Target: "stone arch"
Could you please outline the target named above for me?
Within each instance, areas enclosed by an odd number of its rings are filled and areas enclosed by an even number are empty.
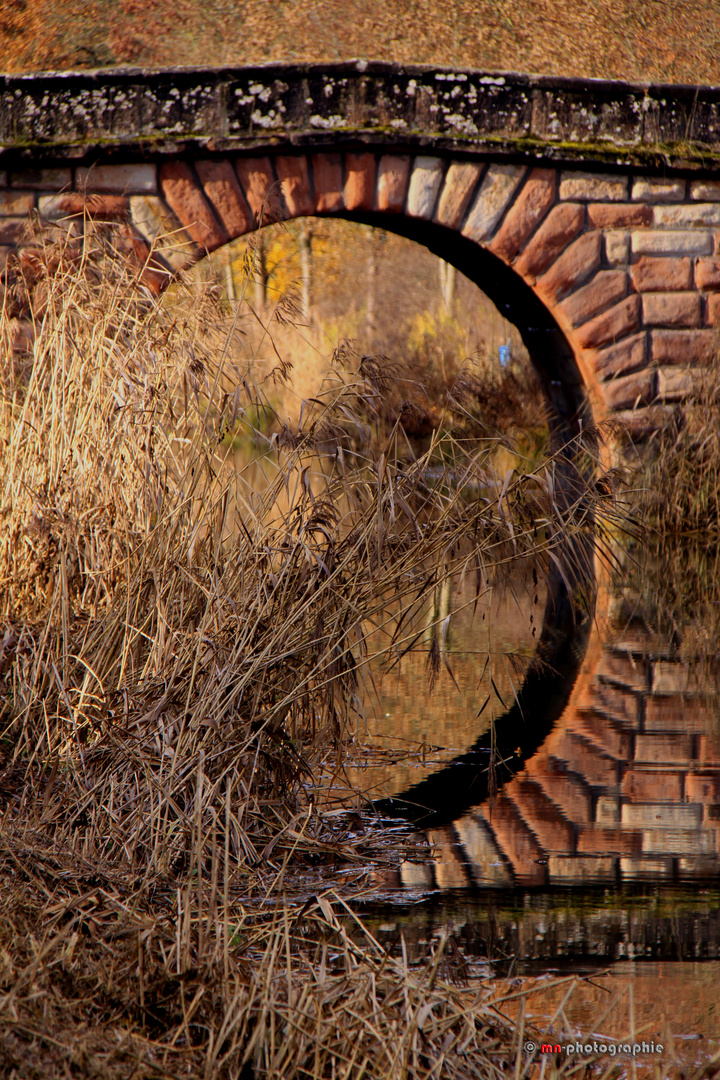
[[[0,175],[7,188],[0,203],[0,238],[12,245],[20,242],[22,214],[36,207],[45,218],[74,214],[126,218],[128,241],[151,287],[161,291],[180,267],[249,232],[279,199],[285,216],[336,215],[379,225],[418,240],[455,264],[486,292],[522,333],[559,417],[571,427],[587,416],[615,415],[634,436],[643,437],[660,424],[672,404],[689,396],[698,367],[716,350],[720,292],[720,182],[678,178],[642,177],[623,171],[590,173],[549,163],[446,151],[416,153],[390,150],[378,135],[377,145],[342,144],[335,132],[332,147],[318,135],[305,151],[268,142],[254,153],[215,155],[199,150],[184,157],[160,156],[152,162],[106,163]],[[174,230],[179,250],[154,249],[155,241],[169,225]]]

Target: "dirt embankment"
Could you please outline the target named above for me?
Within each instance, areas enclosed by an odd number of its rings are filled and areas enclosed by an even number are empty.
[[[333,0],[117,0],[79,0],[59,4],[54,0],[0,0],[0,68],[9,72],[138,64],[160,66],[338,59],[357,57],[588,77],[680,82],[720,82],[720,0],[526,0],[448,0],[440,6],[435,0],[358,0],[349,8]]]

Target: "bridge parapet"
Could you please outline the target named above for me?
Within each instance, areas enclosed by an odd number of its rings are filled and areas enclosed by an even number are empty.
[[[547,350],[565,348],[569,356],[550,371],[575,392],[580,385],[600,412],[613,412],[636,438],[646,435],[687,395],[717,348],[720,319],[720,91],[706,88],[656,88],[453,72],[355,66],[326,69],[255,69],[249,72],[114,73],[5,79],[0,114],[0,243],[3,258],[22,243],[25,218],[33,209],[50,221],[82,214],[122,219],[149,284],[159,290],[183,267],[275,216],[334,214],[370,221],[416,238],[454,261],[496,300],[516,290],[514,299],[500,305],[528,339],[537,366],[545,364],[535,325],[546,315]]]

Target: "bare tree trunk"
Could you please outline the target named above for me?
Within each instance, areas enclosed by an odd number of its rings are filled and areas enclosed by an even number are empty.
[[[309,321],[310,315],[312,292],[312,238],[313,234],[310,224],[306,220],[301,228],[300,237],[300,250],[302,285],[302,310],[305,321]]]
[[[225,251],[226,256],[225,271],[225,278],[226,290],[229,301],[234,302],[236,298],[234,278],[232,268],[232,254],[230,245],[227,245]]]
[[[448,313],[452,310],[455,288],[457,271],[455,266],[442,260],[439,260],[440,290],[444,312]]]

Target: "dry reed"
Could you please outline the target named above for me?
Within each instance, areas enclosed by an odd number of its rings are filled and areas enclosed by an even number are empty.
[[[116,226],[86,223],[38,244],[6,274],[2,335],[18,310],[35,322],[31,354],[8,354],[1,390],[0,680],[3,688],[0,799],[4,883],[0,1017],[5,1071],[14,1075],[262,1076],[499,1076],[510,1058],[519,1077],[530,1069],[506,1023],[487,1007],[487,988],[459,991],[438,978],[436,957],[417,973],[387,958],[373,940],[354,947],[324,900],[311,907],[273,906],[285,890],[314,895],[329,867],[367,865],[369,850],[317,809],[314,779],[324,761],[339,771],[345,741],[362,709],[359,680],[367,660],[367,628],[387,623],[391,659],[417,642],[404,627],[429,590],[451,574],[472,575],[481,593],[489,574],[524,559],[559,566],[559,549],[593,544],[607,491],[587,484],[588,450],[570,447],[529,474],[493,475],[490,450],[434,433],[428,451],[408,461],[400,423],[382,427],[382,404],[393,383],[393,369],[381,358],[354,358],[341,348],[318,397],[302,406],[300,426],[290,429],[274,416],[269,389],[291,369],[280,356],[269,372],[243,352],[243,301],[229,314],[211,288],[169,305],[151,296],[123,252]],[[297,938],[303,919],[338,941],[319,958]],[[252,468],[235,464],[237,443],[254,448]],[[472,380],[456,390],[453,408],[462,411]],[[375,855],[399,857],[378,839]],[[275,320],[292,316],[281,304]]]

